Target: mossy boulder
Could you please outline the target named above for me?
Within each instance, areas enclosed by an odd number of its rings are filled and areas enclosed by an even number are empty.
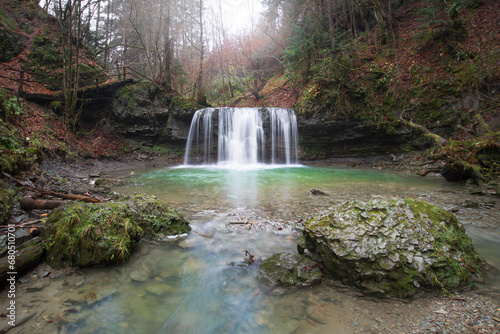
[[[191,230],[188,222],[174,209],[169,207],[164,203],[154,197],[142,195],[138,194],[124,199],[129,207],[130,210],[136,214],[135,219],[143,231],[143,237],[147,239],[154,240],[163,239],[167,236],[180,235],[187,233]]]
[[[264,260],[260,266],[260,270],[263,278],[273,284],[281,286],[297,286],[312,285],[321,282],[323,275],[317,263],[301,255],[283,252],[274,254],[270,257]]]
[[[69,266],[87,266],[125,261],[131,256],[134,247],[142,236],[150,239],[163,237],[166,235],[187,233],[190,229],[188,223],[177,212],[155,198],[139,195],[113,201],[95,204],[89,203],[77,202],[59,207],[51,212],[46,223],[47,228],[44,234],[47,244],[47,261],[51,266],[58,268]]]
[[[346,284],[359,287],[366,293],[381,296],[409,298],[423,291],[444,293],[473,287],[475,279],[482,276],[484,262],[475,250],[472,241],[466,234],[464,228],[453,214],[434,205],[415,199],[399,199],[397,200],[376,200],[369,202],[350,201],[330,208],[320,214],[306,220],[302,239],[298,246],[299,253],[308,253],[314,260],[322,262],[326,276],[341,280]]]

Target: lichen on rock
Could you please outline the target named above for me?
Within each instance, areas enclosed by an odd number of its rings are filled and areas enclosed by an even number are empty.
[[[470,238],[466,235],[465,230],[454,215],[444,209],[416,199],[400,199],[398,200],[376,200],[367,203],[356,201],[346,202],[328,209],[320,214],[308,219],[304,224],[303,237],[298,247],[299,253],[307,252],[314,260],[321,261],[326,275],[362,289],[366,293],[383,296],[410,297],[421,291],[438,291],[445,292],[473,287],[473,279],[482,275],[484,262],[476,252]]]
[[[129,197],[123,199],[128,205],[133,212],[138,213],[136,220],[143,231],[143,237],[149,239],[162,239],[167,236],[177,235],[181,235],[189,232],[191,229],[188,222],[174,209],[169,207],[164,203],[154,197],[139,194]]]
[[[59,207],[51,212],[46,223],[47,228],[44,234],[47,252],[46,260],[52,267],[57,268],[68,266],[86,266],[124,261],[130,258],[134,247],[141,237],[150,239],[161,238],[166,235],[187,233],[190,229],[189,224],[177,212],[155,198],[142,195],[135,195],[112,201],[98,204],[77,202]]]

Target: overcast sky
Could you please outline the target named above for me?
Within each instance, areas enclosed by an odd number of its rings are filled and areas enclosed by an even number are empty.
[[[244,32],[248,32],[252,26],[252,24],[257,24],[259,17],[263,10],[263,7],[260,0],[204,0],[204,6],[206,10],[209,7],[213,8],[215,12],[218,12],[218,2],[221,1],[222,17],[224,28],[231,34]],[[39,4],[42,8],[47,0],[40,0]]]
[[[252,23],[256,24],[258,21],[260,13],[264,10],[260,0],[222,0],[222,7],[224,26],[232,33],[242,32],[250,29]],[[215,1],[217,0],[210,0]]]

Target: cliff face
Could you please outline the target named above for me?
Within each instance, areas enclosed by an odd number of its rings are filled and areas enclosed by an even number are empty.
[[[301,159],[310,160],[338,158],[367,157],[388,155],[403,152],[410,149],[424,149],[430,147],[430,142],[422,138],[418,132],[401,125],[392,129],[389,133],[386,129],[368,125],[364,122],[360,121],[325,121],[321,119],[305,119],[301,118],[299,125]]]
[[[128,85],[117,92],[111,106],[110,119],[116,133],[123,137],[141,142],[145,145],[150,146],[160,144],[172,144],[184,148],[187,138],[192,117],[198,108],[196,105],[187,103],[178,97],[170,96],[164,92],[147,84]]]
[[[395,109],[386,121],[362,118],[351,114],[331,110],[326,104],[316,103],[298,112],[298,121],[302,159],[311,160],[337,158],[360,157],[380,156],[399,153],[407,151],[418,151],[425,150],[433,146],[433,141],[425,135],[424,131],[406,125],[398,117],[409,118],[405,113]],[[425,124],[425,128],[430,132],[449,139],[464,123],[471,122],[475,114],[480,112],[486,108],[487,104],[479,93],[469,90],[458,96],[448,96],[443,104],[438,110],[428,107],[427,112],[412,120],[418,123]],[[500,122],[500,115],[488,118],[488,122],[493,129],[497,129]],[[440,117],[433,117],[434,113]]]

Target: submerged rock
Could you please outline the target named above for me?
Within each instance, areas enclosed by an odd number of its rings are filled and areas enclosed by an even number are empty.
[[[47,220],[44,236],[47,240],[47,253],[46,260],[52,267],[57,268],[68,266],[86,266],[124,261],[130,257],[134,247],[141,237],[155,239],[158,234],[176,235],[188,232],[190,228],[188,222],[181,217],[177,212],[155,198],[141,195],[136,195],[119,200],[96,204],[77,202],[62,206],[52,211]]]
[[[442,291],[463,289],[473,286],[473,280],[482,275],[484,262],[476,252],[470,238],[465,234],[465,230],[454,215],[447,211],[438,207],[416,199],[401,199],[397,200],[375,200],[369,203],[352,201],[332,207],[306,221],[303,236],[298,246],[299,253],[307,252],[314,260],[323,262],[325,275],[341,280],[346,284],[357,286],[367,293],[383,296],[410,297],[416,294],[420,290],[437,290]]]
[[[312,188],[311,190],[310,188],[310,195],[323,196],[330,196],[329,194],[317,189]]]
[[[316,262],[298,254],[292,254],[283,252],[274,254],[270,257],[264,260],[260,266],[261,273],[263,274],[263,277],[272,283],[281,286],[291,286],[312,285],[320,282],[323,276],[321,271]]]

